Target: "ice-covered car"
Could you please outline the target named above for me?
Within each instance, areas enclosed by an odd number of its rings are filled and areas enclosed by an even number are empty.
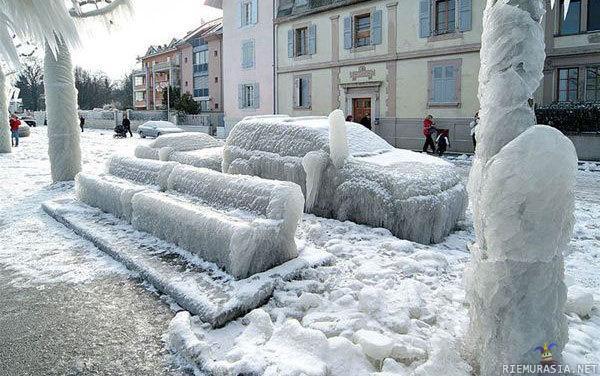
[[[138,127],[138,133],[142,138],[149,137],[158,137],[167,134],[180,133],[185,132],[176,126],[172,123],[167,121],[148,121]]]
[[[305,211],[321,216],[389,229],[397,237],[426,244],[440,242],[454,227],[457,221],[463,216],[467,201],[466,190],[459,172],[453,165],[439,158],[393,147],[377,135],[359,124],[344,121],[341,111],[330,114],[330,120],[324,117],[312,117],[296,118],[281,116],[248,117],[237,124],[232,130],[225,144],[223,156],[223,172],[261,176],[262,178],[292,181],[300,185],[305,195],[306,203]]]
[[[217,171],[221,171],[223,147],[223,141],[217,139],[205,133],[193,132],[184,132],[182,133],[172,134],[161,136],[148,145],[138,145],[135,150],[135,156],[139,158],[160,160],[167,161],[173,161],[198,167],[208,168]]]

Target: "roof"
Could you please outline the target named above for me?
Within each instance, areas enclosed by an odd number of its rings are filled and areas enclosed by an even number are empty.
[[[298,0],[280,0],[277,15],[277,21],[282,21],[325,11],[362,2],[368,1],[370,0],[306,0],[304,4],[298,5]]]
[[[197,28],[187,33],[183,38],[179,39],[173,38],[168,44],[160,45],[151,45],[146,52],[144,56],[138,58],[141,59],[174,51],[180,46],[190,42],[193,38],[200,37],[207,37],[214,35],[221,34],[223,27],[223,18],[218,18],[207,22],[204,22]]]

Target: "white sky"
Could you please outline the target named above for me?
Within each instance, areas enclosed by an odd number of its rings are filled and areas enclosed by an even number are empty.
[[[133,0],[135,12],[134,17],[115,31],[109,34],[105,32],[88,35],[82,34],[82,48],[73,51],[74,64],[93,71],[102,71],[114,79],[119,79],[138,66],[135,58],[144,54],[150,45],[169,43],[173,37],[180,38],[188,32],[200,26],[202,20],[207,21],[221,16],[222,11],[201,5],[201,0]]]

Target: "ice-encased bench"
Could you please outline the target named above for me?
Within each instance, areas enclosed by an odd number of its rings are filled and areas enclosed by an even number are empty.
[[[148,145],[140,145],[135,148],[135,156],[142,159],[149,159],[165,161],[173,161],[198,167],[208,168],[217,171],[221,171],[223,145],[223,141],[217,139],[207,134],[194,132],[186,132],[161,136]]]
[[[77,196],[79,200],[130,222],[136,229],[150,233],[162,239],[176,244],[208,261],[214,262],[237,279],[245,278],[283,263],[298,255],[294,235],[302,214],[304,200],[301,189],[298,185],[288,182],[267,180],[256,177],[224,174],[207,169],[183,165],[173,162],[164,162],[124,157],[112,157],[107,164],[107,174],[99,175],[79,174],[77,178]]]

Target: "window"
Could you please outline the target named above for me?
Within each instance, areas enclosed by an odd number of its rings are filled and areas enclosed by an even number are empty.
[[[254,41],[252,40],[247,40],[242,43],[242,68],[248,69],[249,68],[253,68],[255,64],[254,63],[255,58]]]
[[[207,71],[208,69],[208,61],[207,50],[203,50],[205,51],[200,51],[194,52],[193,57],[194,73],[203,72]]]
[[[196,76],[198,77],[194,77],[194,97],[205,97],[209,96],[208,80],[208,76]]]
[[[240,106],[243,108],[254,108],[255,106],[255,86],[251,84],[243,84],[241,88],[241,101]]]
[[[310,108],[311,104],[311,80],[310,75],[304,75],[300,76],[294,77],[294,108],[301,108],[306,109]]]
[[[217,77],[215,77],[214,80],[215,83],[218,83],[219,82],[219,78]]]
[[[564,0],[561,0],[560,9],[560,18],[561,22],[560,27],[560,35],[569,35],[578,34],[580,31],[581,9],[581,0],[571,0],[566,16],[566,18],[564,14]]]
[[[209,102],[205,100],[201,101],[199,101],[200,109],[201,112],[205,112],[209,110]]]
[[[354,29],[354,42],[355,47],[367,46],[371,44],[371,14],[365,14],[363,15],[355,16],[354,21],[355,28]]]
[[[453,61],[430,62],[430,92],[429,105],[446,105],[455,106],[459,104],[460,100],[460,70],[461,60],[451,60]]]
[[[214,105],[215,109],[217,109],[218,111],[219,107],[219,103],[215,103]]]
[[[294,30],[295,37],[294,40],[295,51],[294,55],[299,56],[308,55],[308,27],[303,27]]]
[[[135,99],[137,102],[141,102],[145,100],[145,92],[141,91],[136,91],[135,94]]]
[[[588,31],[600,31],[600,0],[588,0],[588,28],[587,26]]]
[[[578,101],[578,88],[579,68],[566,68],[564,69],[558,69],[558,101],[562,102],[573,101]]]
[[[214,56],[217,57],[218,56],[218,52],[216,49],[214,52]]]
[[[252,3],[250,2],[243,2],[242,5],[242,15],[241,20],[242,26],[247,26],[251,24],[252,16]]]
[[[188,62],[188,58],[186,57],[184,57],[184,63],[187,64]]]
[[[134,84],[136,86],[143,86],[144,84],[144,77],[142,76],[136,76],[134,80],[135,81]]]
[[[586,101],[595,102],[600,102],[600,66],[586,67]]]
[[[451,33],[455,31],[456,27],[456,0],[435,0],[435,34],[442,34]]]

